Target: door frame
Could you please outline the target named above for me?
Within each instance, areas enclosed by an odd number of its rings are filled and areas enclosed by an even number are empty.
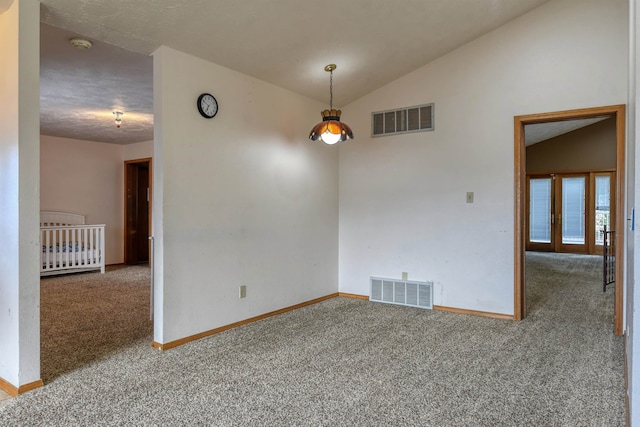
[[[152,235],[152,210],[153,190],[152,186],[153,180],[152,181],[153,173],[153,166],[152,157],[147,158],[143,158],[124,161],[124,179],[123,200],[124,210],[123,229],[124,234],[123,243],[123,259],[126,264],[127,260],[127,234],[128,230],[127,223],[128,213],[127,200],[128,164],[135,164],[148,163],[149,171],[149,196],[148,217],[149,225],[148,223],[149,235]],[[151,258],[149,262],[151,265]]]
[[[623,297],[624,265],[623,258],[626,238],[624,212],[625,154],[626,106],[622,104],[609,106],[524,115],[514,117],[514,199],[515,206],[514,251],[514,320],[523,320],[526,316],[525,256],[526,172],[525,125],[579,119],[609,116],[615,118],[616,128],[616,166],[615,217],[613,222],[618,233],[615,251],[616,261],[616,272],[614,314],[614,334],[620,336],[623,332]]]

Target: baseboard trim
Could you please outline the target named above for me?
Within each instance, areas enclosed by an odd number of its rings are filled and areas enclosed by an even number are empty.
[[[499,313],[487,312],[472,310],[449,307],[443,306],[438,306],[434,305],[432,309],[436,310],[450,312],[458,314],[463,314],[470,315],[493,318],[504,320],[514,320],[514,316]],[[338,295],[340,297],[352,298],[364,300],[368,300],[370,299],[368,295],[352,294],[339,292]]]
[[[451,307],[434,305],[433,308],[435,310],[449,312],[459,314],[471,315],[476,316],[485,317],[503,320],[514,320],[514,316],[500,313],[488,312],[472,310]]]
[[[162,344],[154,341],[151,344],[152,347],[163,351],[171,349],[193,341],[194,341],[234,328],[250,323],[254,322],[311,305],[333,298],[338,297],[339,293],[335,293],[277,310],[220,327],[193,335],[173,341]]]
[[[250,323],[261,320],[303,307],[321,302],[336,297],[343,297],[364,300],[369,300],[369,296],[356,294],[338,292],[301,303],[240,321],[176,340],[165,343],[152,342],[151,347],[162,351],[171,349],[185,344],[194,341],[234,328]],[[458,314],[462,314],[506,320],[514,320],[514,316],[499,313],[487,312],[434,305],[434,310],[450,312]]]
[[[15,398],[19,395],[35,389],[44,386],[42,379],[16,387],[7,381],[0,377],[0,388]]]
[[[366,300],[368,301],[370,296],[366,295],[355,294],[339,292],[337,296],[342,297],[357,299]]]
[[[0,378],[0,388],[15,398],[18,394],[18,388],[14,386],[2,378]]]

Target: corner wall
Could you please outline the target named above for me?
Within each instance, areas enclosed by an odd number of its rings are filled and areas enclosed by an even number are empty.
[[[153,226],[155,237],[155,256],[154,341],[163,344],[245,319],[337,292],[338,238],[338,153],[336,148],[310,142],[307,137],[323,105],[253,78],[163,46],[154,53],[154,189]],[[219,114],[211,120],[199,116],[195,101],[202,92],[213,93],[219,104]],[[247,285],[247,298],[239,299],[239,285]]]
[[[14,394],[41,384],[40,375],[40,334],[39,227],[39,49],[40,2],[33,0],[16,0],[0,17],[0,119],[0,210],[2,217],[0,224],[0,308],[0,380],[0,386],[9,387]]]
[[[589,0],[580,2],[552,1],[374,92],[343,108],[344,118],[356,132],[356,139],[340,147],[340,292],[368,295],[369,276],[398,278],[407,271],[409,279],[431,281],[435,283],[434,304],[493,313],[514,314],[514,116],[519,115],[626,103],[628,3],[624,0],[606,1]],[[435,131],[376,138],[370,138],[371,112],[422,104],[435,102]],[[475,203],[466,203],[466,192],[475,192]]]

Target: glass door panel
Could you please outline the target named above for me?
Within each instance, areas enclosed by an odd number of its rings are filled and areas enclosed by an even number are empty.
[[[562,229],[562,244],[585,244],[585,178],[581,177],[579,178],[562,178],[562,210],[563,214]]]
[[[531,242],[540,243],[551,243],[551,178],[530,179],[530,215],[529,232]]]
[[[561,202],[560,210],[558,214],[559,225],[558,230],[560,234],[559,243],[556,248],[557,251],[578,253],[587,252],[586,237],[586,192],[587,176],[562,176],[559,181],[560,187]]]
[[[611,229],[610,223],[611,215],[611,179],[610,175],[599,175],[595,177],[595,244],[602,246],[603,244],[603,231],[605,225],[609,231]]]
[[[528,199],[527,198],[528,211],[526,229],[526,250],[545,251],[554,251],[554,240],[555,240],[553,219],[554,193],[554,178],[549,175],[540,175],[536,177],[527,177]]]

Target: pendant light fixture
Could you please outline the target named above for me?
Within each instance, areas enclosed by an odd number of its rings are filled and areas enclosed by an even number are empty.
[[[330,109],[321,112],[322,117],[322,121],[313,127],[308,138],[313,141],[320,140],[327,144],[333,144],[354,138],[353,132],[347,124],[340,122],[341,110],[337,110],[333,109],[333,72],[336,68],[336,64],[329,64],[324,68],[326,72],[330,72]]]
[[[122,123],[122,118],[121,118],[124,113],[121,111],[113,111],[113,113],[116,117],[115,119],[115,123],[117,128],[120,128]]]

